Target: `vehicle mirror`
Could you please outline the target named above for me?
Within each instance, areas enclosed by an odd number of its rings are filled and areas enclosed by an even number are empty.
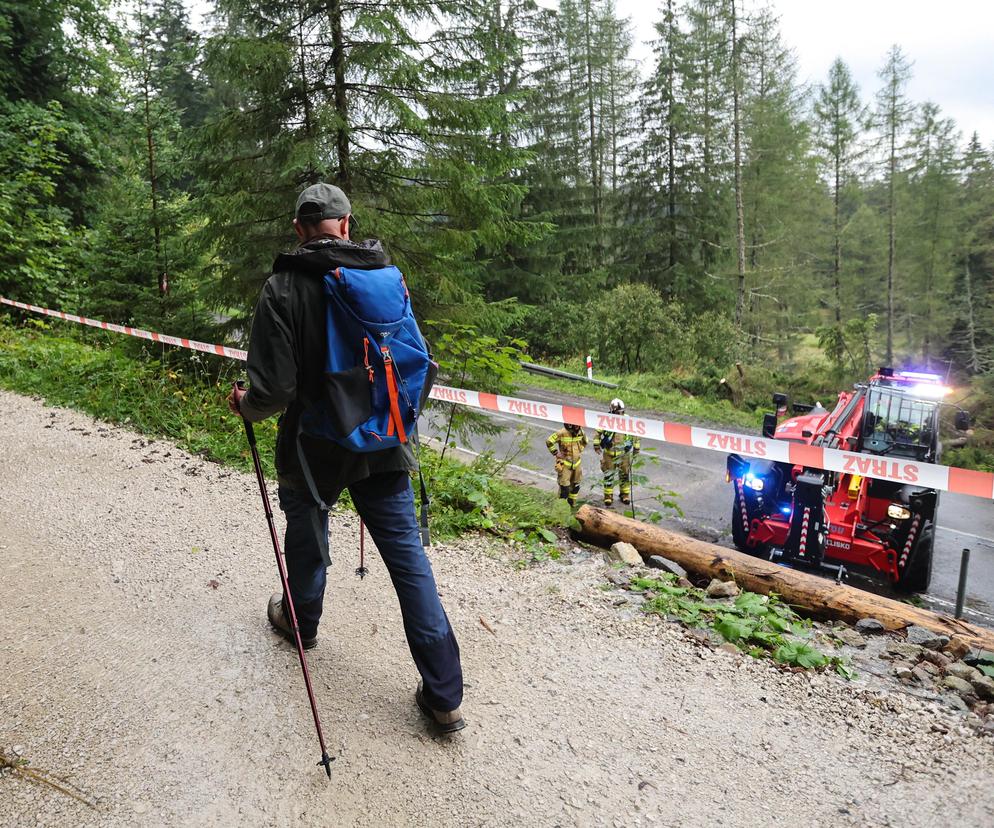
[[[787,395],[782,393],[775,393],[772,398],[774,406],[778,411],[784,409],[786,409],[788,401]]]
[[[954,420],[954,426],[957,431],[966,431],[970,429],[971,425],[971,420],[969,412],[961,410],[956,413]]]
[[[732,454],[727,457],[726,465],[728,473],[730,479],[737,479],[744,476],[748,470],[749,466],[748,461],[744,460],[740,455]]]
[[[769,438],[774,438],[778,421],[777,415],[769,413],[764,415],[762,427],[762,436]]]

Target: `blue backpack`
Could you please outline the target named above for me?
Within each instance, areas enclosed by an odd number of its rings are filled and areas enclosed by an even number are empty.
[[[416,427],[419,414],[437,373],[437,366],[432,360],[413,314],[408,291],[401,272],[393,266],[367,270],[340,267],[325,276],[327,348],[324,399],[306,409],[301,418],[302,432],[310,436],[330,440],[354,452],[375,452],[408,443]]]
[[[324,276],[327,350],[323,399],[306,405],[301,414],[297,446],[304,475],[315,499],[323,509],[299,440],[301,434],[331,441],[353,452],[375,452],[415,441],[418,418],[438,372],[412,312],[409,294],[401,271],[393,265],[375,269],[337,268]],[[422,528],[427,528],[427,495],[422,478]]]

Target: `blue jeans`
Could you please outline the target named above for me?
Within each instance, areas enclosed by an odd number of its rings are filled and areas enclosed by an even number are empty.
[[[371,535],[392,580],[400,605],[408,644],[417,668],[423,679],[425,700],[434,709],[447,712],[461,706],[463,683],[458,644],[439,597],[431,566],[422,546],[409,478],[406,472],[391,472],[375,476],[349,487],[352,500]],[[323,551],[327,553],[328,513],[319,509],[307,491],[279,486],[279,502],[287,521],[284,548],[290,588],[302,638],[315,636],[322,612],[327,575]]]

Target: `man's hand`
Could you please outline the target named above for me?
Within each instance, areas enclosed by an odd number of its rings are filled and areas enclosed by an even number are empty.
[[[236,415],[241,416],[240,405],[242,399],[247,392],[243,384],[239,382],[234,384],[230,393],[227,398],[228,407]]]
[[[599,444],[595,444],[594,446],[594,450],[596,454],[600,454],[602,450]]]

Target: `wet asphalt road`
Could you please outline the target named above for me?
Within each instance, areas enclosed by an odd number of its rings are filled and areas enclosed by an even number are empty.
[[[639,515],[657,510],[663,515],[659,525],[731,547],[731,487],[724,482],[725,453],[642,440],[644,464],[639,471],[648,480],[634,492]],[[964,618],[973,622],[994,626],[994,503],[977,498],[946,493],[941,496],[931,588],[922,598],[932,609],[953,614],[963,547],[971,549]],[[551,458],[545,447],[545,440],[556,428],[556,424],[502,414],[488,414],[506,429],[496,437],[473,436],[468,442],[458,441],[459,449],[473,453],[491,452],[499,459],[509,459],[508,476],[553,491],[557,489]],[[599,460],[590,445],[584,455],[581,499],[597,504],[601,503]],[[600,403],[579,397],[569,398],[540,389],[523,389],[516,395],[522,398],[600,408]],[[445,406],[438,406],[425,433],[438,438]],[[849,583],[893,596],[886,587],[853,575]],[[687,419],[659,412],[634,411],[630,414],[683,421]],[[678,502],[682,515],[660,505],[664,497]],[[587,430],[592,443],[593,431]]]

